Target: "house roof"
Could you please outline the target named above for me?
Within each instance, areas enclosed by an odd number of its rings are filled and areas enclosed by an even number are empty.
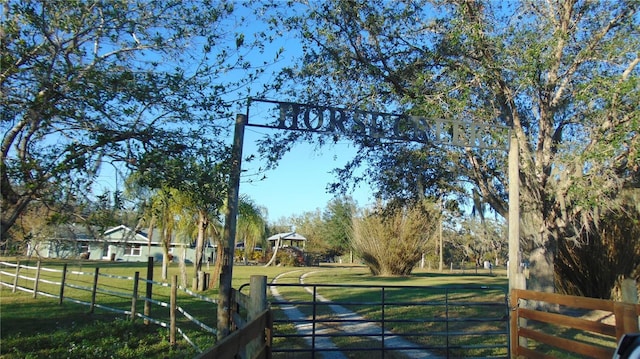
[[[101,233],[101,230],[94,228],[89,229],[79,226],[69,225],[71,226],[58,226],[52,230],[52,234],[47,235],[47,239],[66,240],[74,240],[80,242],[120,243],[141,244],[149,244],[149,236],[147,232],[139,229],[135,230],[125,225],[119,225],[108,229]],[[174,233],[171,239],[170,246],[188,246],[192,245],[194,239],[185,241],[178,241]],[[154,228],[150,243],[152,245],[160,245],[161,233],[158,229]],[[215,247],[211,240],[206,240],[206,245],[210,247]]]
[[[134,236],[134,230],[124,225],[120,225],[104,231],[104,237],[109,241],[115,243],[120,243],[149,244],[149,235],[145,232],[141,230],[136,230]],[[154,227],[150,243],[153,245],[160,245],[162,236],[161,231]],[[172,246],[188,246],[192,244],[195,239],[188,240],[185,242],[179,241],[174,233],[169,244]],[[210,240],[205,240],[205,245],[209,247],[216,247]],[[121,235],[117,235],[118,232],[125,232]]]
[[[38,236],[42,236],[49,239],[71,239],[81,241],[93,240],[100,232],[99,228],[92,226],[88,227],[82,226],[78,226],[72,222],[67,224],[60,224],[47,226],[40,231],[42,232],[35,234]]]
[[[149,240],[147,234],[139,230],[134,231],[134,230],[124,225],[120,225],[104,231],[104,236],[114,241],[118,236],[113,236],[119,232],[123,232],[123,234],[119,236],[122,242],[135,243],[142,243],[146,244]],[[159,243],[156,241],[151,242],[154,244]]]

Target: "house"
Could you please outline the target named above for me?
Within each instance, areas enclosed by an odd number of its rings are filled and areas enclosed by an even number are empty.
[[[52,234],[46,236],[43,240],[30,242],[27,254],[45,258],[77,258],[97,260],[136,262],[146,262],[149,256],[160,262],[163,258],[163,251],[160,233],[155,231],[150,239],[148,234],[140,230],[134,230],[124,225],[120,225],[109,229],[100,234],[90,229],[71,226],[57,228]],[[183,248],[186,261],[192,263],[195,259],[195,243],[177,243],[174,238],[169,247],[169,253],[174,258],[180,258],[183,254]],[[204,250],[204,261],[213,260],[216,247],[208,243]]]
[[[74,258],[87,251],[87,244],[94,241],[95,236],[94,229],[70,224],[68,225],[63,225],[47,227],[36,233],[31,232],[31,238],[28,244],[26,256],[35,256],[47,258]]]

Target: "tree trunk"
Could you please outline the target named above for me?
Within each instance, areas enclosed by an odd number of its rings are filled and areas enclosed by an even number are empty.
[[[222,243],[218,240],[218,245],[216,249],[216,257],[214,267],[214,272],[211,276],[210,279],[209,288],[215,288],[218,284],[219,278],[221,271],[223,260],[223,256]]]
[[[186,254],[187,250],[186,246],[182,246],[182,252],[180,260],[180,264],[181,282],[183,288],[187,288],[187,273],[186,258]]]
[[[253,248],[255,247],[254,243],[249,243],[247,236],[245,236],[243,240],[244,244],[244,257],[243,259],[244,265],[248,265],[249,257],[252,252],[253,252]],[[253,240],[250,242],[254,242]]]
[[[151,216],[151,218],[149,222],[148,233],[148,255],[152,254],[151,253],[151,245],[153,237],[153,230],[155,223],[155,216]]]
[[[163,280],[167,280],[168,276],[168,268],[169,256],[166,249],[164,250],[163,251],[162,270],[162,276]]]
[[[270,266],[271,265],[275,262],[278,250],[281,244],[281,239],[279,236],[276,241],[275,248],[272,257],[267,264],[263,265],[266,267]]]
[[[534,248],[529,255],[529,268],[525,270],[525,277],[527,277],[527,289],[535,291],[555,293],[555,276],[554,264],[556,253],[556,241],[550,238],[546,241],[545,245]]]
[[[205,235],[208,224],[208,220],[205,212],[201,210],[198,213],[199,218],[198,221],[198,233],[195,252],[194,271],[193,289],[195,290],[199,287],[198,284],[198,274],[202,269],[203,255],[204,243]]]
[[[162,242],[163,252],[163,259],[162,272],[161,274],[163,282],[168,280],[168,265],[169,251],[171,239],[172,234],[170,229],[164,229],[163,234]]]

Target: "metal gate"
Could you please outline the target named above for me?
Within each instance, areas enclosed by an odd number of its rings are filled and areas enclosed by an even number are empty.
[[[271,289],[270,302],[273,314],[272,351],[274,358],[497,358],[509,358],[509,308],[506,288],[479,286],[450,286],[436,287],[318,284],[287,284],[273,283],[268,285]]]

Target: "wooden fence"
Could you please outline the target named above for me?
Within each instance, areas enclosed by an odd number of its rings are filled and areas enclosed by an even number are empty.
[[[511,352],[513,358],[523,357],[530,358],[552,358],[556,355],[548,353],[554,351],[579,354],[584,357],[597,358],[612,358],[615,351],[615,346],[624,333],[635,333],[639,331],[638,318],[640,314],[640,305],[636,304],[575,296],[571,296],[515,289],[511,291],[510,304],[513,309],[511,317]],[[548,310],[534,310],[532,305],[527,305],[525,301],[532,301],[559,309],[552,312]],[[584,314],[589,313],[593,314],[596,310],[600,315],[594,318],[584,318]]]
[[[153,281],[153,258],[150,256],[147,268],[147,278],[141,278],[139,272],[135,272],[134,277],[123,276],[101,273],[99,266],[92,272],[86,272],[74,270],[68,270],[67,264],[63,264],[63,269],[58,269],[42,267],[39,260],[35,266],[26,265],[19,263],[0,262],[0,285],[10,288],[14,293],[18,290],[33,293],[33,298],[40,296],[57,298],[60,305],[65,301],[88,306],[91,313],[97,308],[125,315],[131,319],[142,318],[146,324],[153,323],[169,329],[170,343],[175,346],[176,340],[176,334],[180,334],[197,352],[203,352],[198,347],[177,324],[177,313],[182,314],[187,320],[206,332],[215,335],[217,330],[199,320],[178,305],[178,289],[193,298],[214,304],[218,301],[195,293],[177,285],[177,276],[172,277],[171,284]],[[153,286],[170,287],[169,303],[153,297]],[[152,305],[169,309],[169,318],[168,322],[160,316],[151,317]],[[111,286],[100,283],[100,278],[107,278],[114,280],[123,280],[129,284],[115,286]],[[119,301],[118,307],[100,303],[98,293],[103,298],[117,298],[108,302],[112,303]],[[139,295],[139,283],[144,283],[146,292],[144,296]],[[87,295],[81,295],[80,291],[90,292],[90,301],[82,300]],[[138,310],[138,301],[144,301],[144,309],[141,314]],[[76,294],[75,298],[68,293],[72,290]],[[132,290],[125,292],[125,287]],[[42,289],[45,285],[48,291]],[[69,280],[72,275],[74,280]],[[125,303],[130,301],[130,306]]]
[[[148,323],[156,324],[169,329],[170,344],[175,345],[178,333],[201,354],[200,358],[232,358],[241,353],[247,358],[270,358],[271,332],[272,325],[271,314],[266,301],[266,276],[251,276],[250,296],[232,289],[233,296],[231,314],[234,331],[215,346],[203,351],[195,344],[177,324],[177,312],[201,329],[212,334],[217,334],[217,329],[211,327],[198,320],[178,305],[178,294],[179,290],[194,298],[215,304],[217,300],[194,293],[177,285],[177,276],[172,276],[170,284],[153,281],[153,258],[150,257],[147,267],[147,278],[141,278],[139,272],[135,272],[134,277],[123,276],[101,273],[99,266],[92,272],[69,270],[66,264],[60,269],[42,267],[40,260],[35,267],[18,263],[0,262],[0,285],[10,288],[14,293],[18,290],[33,293],[33,299],[39,295],[58,299],[60,304],[66,301],[87,306],[92,314],[96,308],[127,315],[131,320],[142,318]],[[130,302],[130,309],[119,308],[99,303],[98,294],[119,298]],[[154,298],[153,286],[170,287],[169,303]],[[170,309],[168,323],[162,319],[151,317],[152,305]],[[100,282],[101,277],[127,281],[128,285],[108,286]],[[90,292],[90,302],[69,295],[69,290]],[[146,283],[144,296],[139,295],[139,283]],[[144,300],[143,314],[138,311],[138,302]],[[122,287],[131,288],[131,292],[124,292]],[[46,284],[48,291],[41,289]],[[52,293],[54,288],[58,288],[57,293]],[[70,275],[75,277],[70,281]],[[89,278],[83,280],[77,277]]]
[[[138,271],[134,277],[120,276],[101,273],[97,266],[93,272],[68,270],[66,263],[62,269],[43,268],[39,260],[36,267],[16,263],[0,262],[0,285],[16,290],[32,293],[34,298],[40,295],[59,299],[59,303],[66,301],[89,306],[91,312],[98,308],[127,315],[133,320],[138,317],[170,329],[170,342],[174,345],[177,332],[200,353],[199,358],[230,358],[240,356],[248,358],[270,358],[273,321],[266,299],[266,276],[252,276],[249,296],[233,289],[231,315],[234,331],[214,346],[203,351],[198,348],[177,325],[176,313],[180,313],[191,322],[211,334],[216,334],[217,330],[199,321],[177,304],[179,290],[199,299],[213,303],[217,301],[177,286],[177,276],[173,277],[170,284],[153,281],[153,261],[151,257],[147,267],[147,278],[141,278]],[[572,353],[593,358],[612,358],[615,350],[615,345],[625,333],[634,333],[640,331],[639,326],[640,305],[631,303],[514,289],[511,293],[510,302],[511,353],[511,357],[552,358],[548,350]],[[98,295],[111,296],[130,302],[129,309],[116,308],[100,303]],[[124,292],[121,286],[117,288],[101,286],[100,277],[106,277],[128,281],[131,291]],[[170,299],[168,303],[153,298],[153,286],[171,287]],[[168,322],[151,317],[151,304],[169,309],[170,314]],[[69,295],[68,290],[89,292],[91,299],[87,302]],[[611,319],[609,323],[598,318],[582,318],[581,314],[596,311]],[[539,310],[528,304],[535,302],[560,309],[555,311]],[[146,283],[146,293],[142,297],[138,292],[139,282]],[[137,311],[138,300],[144,300],[144,313]],[[91,278],[83,281],[70,280],[69,276]]]

